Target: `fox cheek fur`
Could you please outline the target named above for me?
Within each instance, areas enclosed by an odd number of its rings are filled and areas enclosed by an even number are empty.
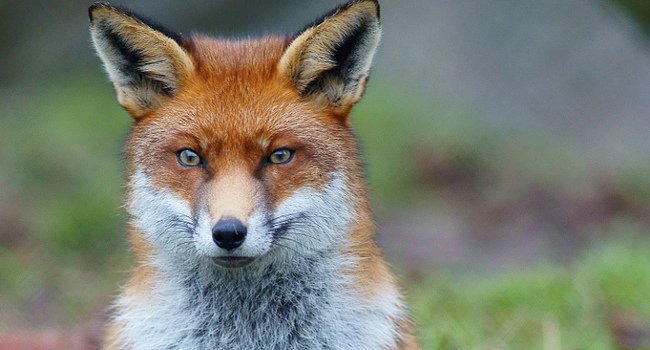
[[[134,119],[125,147],[128,177],[125,205],[130,216],[129,239],[137,262],[132,274],[116,301],[104,343],[105,349],[420,349],[395,279],[374,240],[375,229],[370,213],[362,163],[347,115],[363,94],[381,32],[378,0],[350,0],[294,36],[267,36],[255,39],[229,40],[198,34],[183,37],[124,9],[100,2],[89,7],[91,40],[115,89],[117,100]]]
[[[278,251],[287,259],[301,250],[300,254],[312,254],[331,246],[341,239],[353,214],[343,180],[337,175],[321,191],[307,186],[295,191],[271,212],[268,206],[261,201],[247,219],[248,233],[243,245],[238,248],[238,253],[244,256],[259,257],[267,253],[275,246],[285,248]],[[139,170],[131,179],[129,186],[131,190],[127,209],[132,218],[133,223],[161,255],[167,255],[166,259],[178,263],[184,262],[195,263],[197,259],[220,256],[224,253],[214,244],[210,216],[203,204],[194,209],[182,198],[167,189],[157,189],[143,170]]]

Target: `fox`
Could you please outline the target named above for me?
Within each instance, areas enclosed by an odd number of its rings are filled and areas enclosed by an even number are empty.
[[[348,114],[363,95],[381,33],[380,6],[377,0],[354,0],[344,3],[294,35],[267,35],[255,38],[231,39],[196,33],[181,35],[122,7],[103,2],[89,6],[91,40],[113,86],[120,105],[129,113],[133,121],[124,146],[126,174],[125,209],[128,215],[127,234],[135,265],[111,308],[102,348],[110,349],[420,349],[398,282],[374,239],[376,229],[370,209],[364,166]]]

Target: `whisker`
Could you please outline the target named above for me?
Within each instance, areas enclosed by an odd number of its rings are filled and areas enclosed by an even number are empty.
[[[281,247],[292,251],[297,254],[302,254],[296,250],[285,245],[281,244],[277,242],[272,242],[272,245]]]
[[[283,240],[287,241],[292,242],[300,246],[303,246],[302,242],[300,242],[294,239],[284,236],[280,237],[277,237],[279,238],[275,241]]]
[[[302,236],[315,240],[317,240],[318,239],[314,236],[303,232],[297,231],[291,231],[290,235],[295,235]],[[286,237],[286,234],[282,234],[284,235],[278,236],[281,237]]]

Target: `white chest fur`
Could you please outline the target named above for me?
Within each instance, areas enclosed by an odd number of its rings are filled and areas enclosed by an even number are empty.
[[[402,307],[399,294],[391,285],[373,298],[362,297],[353,292],[352,282],[342,276],[343,260],[341,256],[319,256],[305,257],[291,263],[269,263],[262,269],[223,270],[207,264],[194,270],[162,276],[155,285],[155,289],[147,297],[139,298],[126,293],[118,300],[116,321],[123,325],[121,336],[122,345],[134,349],[380,349],[394,348],[397,335],[394,321],[402,316]]]

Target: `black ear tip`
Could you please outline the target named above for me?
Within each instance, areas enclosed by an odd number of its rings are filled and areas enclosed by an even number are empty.
[[[111,8],[112,6],[107,2],[95,2],[97,3],[93,3],[88,9],[88,13],[90,21],[93,22],[94,18],[94,16],[93,15],[96,10],[103,8]]]
[[[139,15],[127,8],[121,6],[113,5],[107,2],[96,2],[90,6],[88,10],[90,21],[92,26],[98,16],[102,17],[102,12],[111,14],[112,15],[116,15],[123,18],[128,17],[137,22],[157,31],[158,31],[172,39],[178,43],[180,43],[182,38],[180,34],[171,31],[153,21],[150,20],[143,16]]]
[[[348,7],[356,4],[363,3],[371,3],[376,7],[377,13],[379,16],[380,6],[379,0],[350,0],[347,4]]]
[[[380,19],[381,17],[381,7],[378,0],[373,0],[375,4],[377,13],[377,18]]]
[[[378,19],[380,19],[381,15],[381,8],[378,0],[370,0],[370,2],[371,2],[375,5],[376,9],[376,14]]]

